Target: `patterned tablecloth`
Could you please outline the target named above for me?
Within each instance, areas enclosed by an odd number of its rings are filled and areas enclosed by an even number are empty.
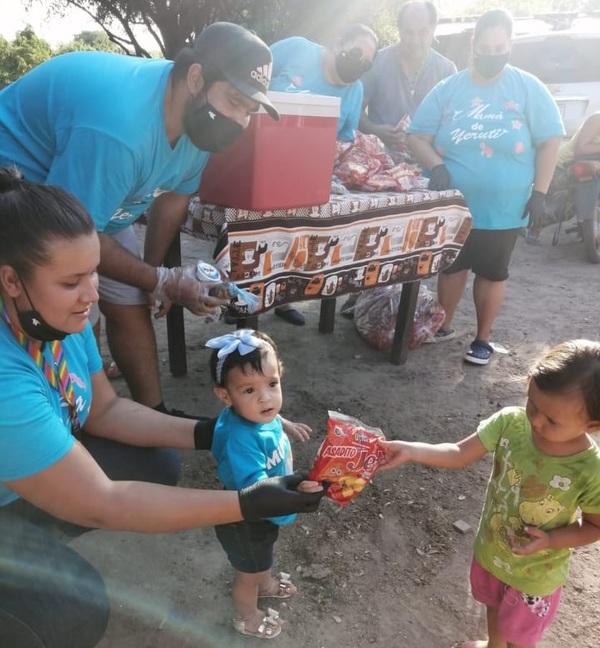
[[[354,193],[332,196],[327,204],[321,206],[262,212],[256,212],[202,203],[197,197],[191,200],[184,231],[197,237],[216,241],[214,258],[218,266],[239,286],[250,290],[261,298],[260,312],[281,304],[311,298],[334,297],[370,287],[422,280],[449,266],[456,257],[470,230],[471,216],[460,193],[450,190],[441,192],[419,191],[407,193]]]

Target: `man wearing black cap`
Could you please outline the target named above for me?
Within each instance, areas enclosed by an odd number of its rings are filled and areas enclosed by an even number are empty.
[[[106,330],[111,352],[123,374],[134,400],[163,411],[155,337],[148,307],[148,295],[161,303],[157,316],[165,314],[171,303],[179,303],[198,315],[213,311],[222,301],[207,296],[199,283],[180,268],[167,269],[161,266],[170,244],[186,217],[190,194],[197,191],[201,174],[211,153],[224,149],[239,137],[261,104],[275,120],[279,116],[265,94],[270,81],[272,57],[268,45],[246,29],[230,23],[216,23],[205,28],[191,48],[184,48],[173,62],[97,52],[73,52],[50,59],[0,92],[0,166],[17,165],[29,181],[58,185],[74,194],[85,206],[95,222],[102,246],[99,279],[100,308],[106,318]],[[140,257],[132,224],[149,208],[149,225],[146,233],[144,262]]]

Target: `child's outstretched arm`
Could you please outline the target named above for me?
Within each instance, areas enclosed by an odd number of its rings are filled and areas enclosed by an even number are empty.
[[[392,441],[379,441],[385,454],[379,469],[390,469],[409,462],[422,464],[433,467],[453,469],[458,469],[470,465],[484,456],[487,452],[477,434],[475,433],[457,443],[447,443],[433,444],[418,442]]]
[[[513,539],[512,548],[513,552],[518,555],[530,555],[546,549],[554,549],[571,548],[588,545],[600,540],[600,515],[583,513],[582,518],[570,525],[546,531],[527,525],[524,530],[532,539],[524,544]]]
[[[282,424],[284,433],[292,440],[300,441],[304,442],[310,439],[310,434],[312,430],[309,426],[303,423],[294,422],[279,415],[279,418]]]

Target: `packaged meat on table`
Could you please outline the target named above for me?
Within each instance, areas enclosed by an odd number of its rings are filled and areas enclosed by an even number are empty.
[[[334,174],[338,181],[348,189],[373,192],[382,191],[395,191],[406,192],[418,189],[425,189],[428,184],[428,179],[423,177],[418,165],[405,162],[396,163],[385,150],[384,143],[374,135],[366,135],[356,130],[354,142],[338,142],[334,170]]]
[[[373,477],[383,459],[384,453],[378,442],[385,437],[380,429],[366,425],[356,418],[329,410],[326,436],[320,447],[307,479],[329,483],[325,495],[340,506],[344,506],[358,495]]]

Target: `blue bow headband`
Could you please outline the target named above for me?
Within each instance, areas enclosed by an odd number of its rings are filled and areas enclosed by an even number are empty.
[[[254,335],[254,331],[250,329],[240,329],[232,333],[212,338],[205,343],[205,346],[214,349],[218,349],[217,358],[216,373],[217,383],[221,385],[222,379],[222,371],[224,363],[228,355],[236,351],[242,356],[246,355],[259,348],[263,347],[268,343]]]

